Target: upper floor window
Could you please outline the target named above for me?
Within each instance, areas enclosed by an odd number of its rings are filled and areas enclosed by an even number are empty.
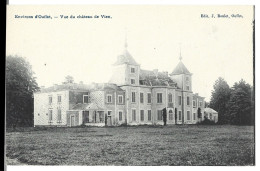
[[[144,103],[144,100],[143,95],[145,94],[141,93],[140,94],[140,103]]]
[[[131,68],[131,73],[135,73],[135,68]]]
[[[83,103],[89,103],[89,95],[83,95]]]
[[[52,96],[49,96],[49,104],[52,104]]]
[[[190,98],[191,97],[187,96],[187,105],[190,105]]]
[[[58,103],[61,103],[61,95],[58,95]]]
[[[132,92],[132,102],[135,103],[136,101],[135,97],[136,98],[135,96],[135,92]]]
[[[131,79],[131,84],[135,84],[135,79]]]
[[[202,107],[202,101],[199,101],[199,107]]]
[[[112,103],[112,95],[107,95],[107,103]]]
[[[196,120],[196,113],[193,113],[193,120]]]
[[[151,103],[151,93],[147,93],[147,102],[150,103]]]
[[[157,93],[157,103],[162,103],[162,93]]]
[[[168,96],[168,102],[171,103],[172,103],[172,96],[171,92]]]
[[[144,110],[140,110],[140,120],[143,121],[144,121]]]
[[[119,104],[123,104],[123,97],[124,96],[120,95],[118,97],[118,102]]]
[[[193,100],[193,107],[196,107],[196,102],[197,101]]]
[[[186,90],[190,90],[190,86],[188,84],[186,87]]]
[[[182,102],[182,97],[180,96],[178,96],[178,104],[181,105],[182,104],[181,100]]]

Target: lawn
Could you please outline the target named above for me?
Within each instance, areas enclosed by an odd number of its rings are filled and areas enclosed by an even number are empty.
[[[31,165],[151,165],[246,165],[255,165],[254,146],[254,127],[250,126],[214,126],[192,125],[185,125],[183,126],[152,126],[120,127],[98,128],[94,127],[74,128],[25,128],[18,131],[13,131],[7,130],[6,135],[6,156],[11,159],[15,159],[19,162]],[[14,162],[7,163],[10,165]]]

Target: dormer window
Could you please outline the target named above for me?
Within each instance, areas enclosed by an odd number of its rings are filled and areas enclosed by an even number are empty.
[[[89,103],[89,95],[83,95],[83,103]]]
[[[131,67],[131,73],[135,73],[135,68]]]

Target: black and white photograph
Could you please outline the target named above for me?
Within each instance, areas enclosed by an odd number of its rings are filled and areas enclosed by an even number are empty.
[[[7,5],[6,44],[6,66],[5,70],[6,104],[5,165],[10,166],[255,166],[255,85],[254,78],[255,7],[251,5],[178,5],[111,5]]]

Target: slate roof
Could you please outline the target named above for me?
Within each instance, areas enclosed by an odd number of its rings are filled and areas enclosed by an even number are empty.
[[[218,113],[218,112],[211,108],[205,108],[204,111],[208,113]]]
[[[181,60],[170,75],[174,75],[185,74],[191,74],[186,67],[182,62]]]
[[[83,84],[72,83],[68,84],[54,85],[53,86],[46,88],[41,88],[41,90],[35,93],[40,93],[55,92],[64,90],[81,91],[93,91],[97,90],[112,91],[125,91],[119,87],[115,84],[105,83],[101,83]]]
[[[140,73],[139,80],[140,85],[153,86],[167,86],[176,87],[177,85],[177,83],[176,83],[169,77],[167,72],[159,72],[156,70],[153,71],[145,70],[140,69]]]
[[[40,93],[53,92],[65,90],[71,90],[86,91],[90,90],[91,87],[90,86],[85,84],[70,83],[68,84],[55,85],[45,88],[41,88],[40,92],[39,90]]]
[[[130,64],[133,65],[139,65],[134,59],[131,54],[126,50],[128,49],[125,49],[123,53],[117,57],[117,61],[112,65]]]
[[[83,104],[79,103],[80,104],[76,104],[76,105],[72,107],[72,110],[90,110],[88,109],[97,110],[102,110],[101,106],[100,108],[96,103]]]

